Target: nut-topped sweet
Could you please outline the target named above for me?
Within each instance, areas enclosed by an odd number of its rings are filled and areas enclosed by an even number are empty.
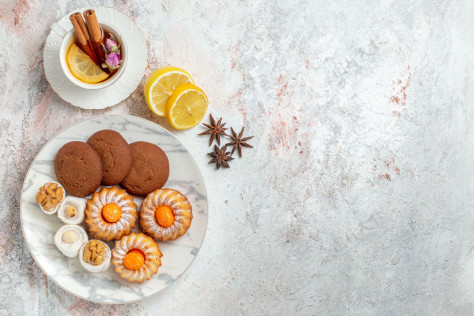
[[[96,240],[91,240],[84,249],[83,256],[83,260],[87,263],[89,263],[93,265],[99,265],[103,262],[105,254],[105,245],[103,242]]]
[[[92,198],[87,201],[87,206],[85,212],[85,221],[89,227],[89,233],[95,238],[107,241],[115,239],[119,239],[124,235],[129,234],[131,229],[135,228],[135,223],[138,216],[136,211],[138,206],[133,202],[133,197],[125,192],[125,190],[114,187],[108,188],[104,187],[100,191],[93,194]]]
[[[111,254],[110,248],[103,242],[99,240],[93,239],[83,245],[81,249],[79,258],[82,265],[86,269],[91,272],[102,272],[106,270],[110,264]]]
[[[64,225],[57,231],[54,237],[54,241],[56,246],[65,256],[69,257],[73,257],[77,256],[82,245],[87,242],[88,238],[87,234],[83,228],[77,225]]]
[[[65,194],[63,187],[59,184],[55,182],[49,182],[41,186],[36,196],[36,201],[39,205],[42,211],[47,214],[51,215],[56,213],[59,205],[64,198]]]
[[[86,205],[86,200],[78,197],[68,196],[62,201],[58,208],[58,216],[64,223],[71,224],[81,224],[84,220],[84,212]]]

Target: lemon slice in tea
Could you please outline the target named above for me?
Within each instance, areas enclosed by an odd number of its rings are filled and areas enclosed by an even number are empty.
[[[91,58],[80,49],[77,45],[73,44],[69,49],[66,57],[66,61],[72,74],[78,79],[86,83],[92,83],[90,84],[98,83],[108,78],[110,76],[105,72],[97,65],[94,62]]]

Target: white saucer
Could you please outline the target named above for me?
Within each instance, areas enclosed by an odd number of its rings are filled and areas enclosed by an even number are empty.
[[[68,80],[61,67],[59,59],[59,50],[63,39],[52,30],[47,38],[43,53],[45,74],[48,81],[55,92],[65,101],[73,105],[86,109],[103,109],[117,104],[129,97],[133,91],[135,91],[144,76],[147,64],[147,49],[144,36],[137,24],[125,14],[114,8],[99,6],[92,6],[75,10],[67,14],[56,23],[67,31],[71,30],[73,27],[68,17],[74,12],[82,12],[88,9],[92,9],[96,12],[99,22],[106,22],[116,27],[120,32],[124,41],[127,43],[128,53],[128,63],[121,77],[114,83],[110,86],[102,89],[94,90],[89,90],[78,87]]]

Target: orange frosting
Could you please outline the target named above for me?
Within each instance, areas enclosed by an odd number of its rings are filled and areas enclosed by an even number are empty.
[[[166,205],[162,205],[157,208],[155,212],[155,217],[159,225],[163,227],[170,227],[174,222],[174,216],[172,211],[170,207]]]
[[[121,216],[121,211],[120,207],[116,204],[115,203],[111,203],[105,205],[102,210],[102,215],[105,220],[110,223],[114,223],[120,220]]]
[[[137,270],[141,268],[144,265],[145,257],[142,251],[138,249],[133,249],[129,251],[128,252],[123,259],[123,264],[124,262],[125,267],[131,270]]]

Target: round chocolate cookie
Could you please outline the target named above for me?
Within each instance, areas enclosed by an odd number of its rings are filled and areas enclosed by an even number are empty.
[[[129,146],[126,140],[118,132],[111,130],[101,130],[92,135],[87,142],[98,154],[101,160],[104,172],[104,175],[101,182],[105,185],[115,185],[121,183],[123,179],[127,176],[130,171],[132,164],[132,154]]]
[[[100,184],[103,176],[102,164],[99,156],[90,145],[79,141],[74,141],[66,144],[60,149],[56,155],[54,164],[56,177],[61,185],[65,188],[66,192],[72,195],[80,197],[85,197],[96,191]]]
[[[131,194],[144,196],[151,192],[164,186],[169,176],[169,162],[167,156],[161,148],[151,143],[141,141],[130,144],[133,159],[132,163],[132,167],[126,178],[122,181],[121,185]]]

